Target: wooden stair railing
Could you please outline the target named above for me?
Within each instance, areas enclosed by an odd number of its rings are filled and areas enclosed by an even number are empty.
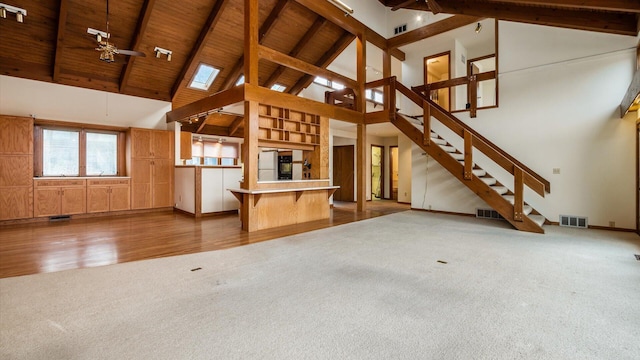
[[[385,100],[385,111],[367,114],[367,118],[380,118],[380,113],[388,112],[389,120],[405,134],[449,171],[490,205],[508,221],[520,230],[543,233],[542,228],[524,214],[524,186],[528,187],[543,197],[550,192],[550,183],[541,176],[533,171],[478,133],[453,115],[422,95],[397,82],[395,76],[366,84],[366,88],[388,86],[391,96]],[[475,148],[508,172],[514,176],[513,193],[513,205],[472,173],[474,169],[473,156],[473,148]],[[431,117],[439,121],[464,140],[464,161],[462,165],[439,146],[431,142]],[[417,128],[395,110],[395,98],[396,90],[423,109],[423,132]]]

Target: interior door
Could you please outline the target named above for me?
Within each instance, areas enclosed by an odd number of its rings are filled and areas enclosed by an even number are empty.
[[[390,172],[390,183],[391,199],[398,201],[398,146],[391,146],[389,150],[390,167],[389,165]]]
[[[424,78],[425,84],[429,84],[451,79],[450,56],[450,52],[443,53],[430,56],[424,58]],[[435,102],[446,110],[450,112],[451,104],[450,100],[451,98],[451,88],[447,88],[435,89],[430,92],[430,99]]]
[[[354,151],[355,147],[352,145],[347,145],[345,146],[334,146],[333,151],[333,184],[340,187],[333,195],[335,201],[346,201],[351,202],[355,201],[354,196],[354,167],[355,163],[354,158]]]
[[[379,200],[384,198],[384,179],[383,175],[384,167],[384,147],[376,145],[371,145],[371,200]]]

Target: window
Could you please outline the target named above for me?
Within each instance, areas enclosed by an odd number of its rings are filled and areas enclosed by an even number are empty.
[[[79,156],[79,145],[80,135],[79,131],[43,129],[43,146],[42,176],[78,176],[80,167]]]
[[[207,91],[217,76],[219,74],[220,70],[210,65],[200,63],[196,71],[192,80],[189,85],[189,88]]]
[[[336,90],[341,90],[345,89],[345,86],[341,84],[333,82],[331,82],[331,87]]]
[[[373,89],[368,89],[366,90],[365,91],[365,95],[366,99],[372,101],[376,103],[383,104],[384,100],[384,95],[382,91]]]
[[[273,84],[275,85],[271,86],[271,90],[277,91],[280,92],[285,92],[283,91],[287,88],[283,85],[279,84]]]
[[[42,135],[35,137],[35,149],[34,176],[115,176],[125,174],[124,161],[120,160],[120,155],[124,153],[124,132],[117,130],[104,130],[105,127],[96,129],[51,126],[36,124],[35,132]]]
[[[331,87],[331,82],[327,79],[320,77],[316,77],[314,80],[315,83],[328,87]]]
[[[193,140],[192,147],[192,153],[193,157],[189,162],[189,164],[196,165],[223,165],[230,166],[239,164],[239,143],[226,142],[221,139],[199,138]]]
[[[89,176],[95,175],[99,176],[106,175],[117,175],[118,171],[117,172],[118,159],[117,155],[118,149],[118,136],[114,133],[98,133],[88,132],[86,135],[86,175]]]
[[[245,83],[245,77],[243,73],[238,79],[235,84],[235,86],[237,86],[241,85]]]

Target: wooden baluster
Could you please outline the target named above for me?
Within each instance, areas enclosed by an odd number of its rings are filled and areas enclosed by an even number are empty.
[[[477,76],[475,75],[471,75],[470,77],[470,81],[468,87],[468,95],[470,103],[470,117],[474,119],[477,115]]]
[[[388,104],[389,116],[390,121],[394,121],[396,117],[396,87],[395,85],[396,81],[396,77],[394,76],[389,79],[389,83],[388,87],[386,86],[384,87],[388,89],[388,102],[386,98],[384,102]]]
[[[467,130],[464,130],[464,180],[471,180],[473,173],[473,157],[472,153],[473,145],[473,137],[472,133]]]
[[[524,177],[523,170],[515,165],[514,167],[514,220],[517,221],[523,221],[524,213],[523,215],[524,202],[523,198],[524,186]]]
[[[423,124],[424,128],[423,139],[423,144],[427,146],[431,145],[430,144],[431,134],[431,106],[427,101],[423,101],[422,106],[423,104]]]

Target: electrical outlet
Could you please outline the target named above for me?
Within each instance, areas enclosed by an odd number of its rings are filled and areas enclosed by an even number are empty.
[[[560,174],[560,168],[553,168],[553,174]]]
[[[616,225],[615,221],[609,221],[609,227],[613,227],[611,228],[615,227],[615,223]]]

